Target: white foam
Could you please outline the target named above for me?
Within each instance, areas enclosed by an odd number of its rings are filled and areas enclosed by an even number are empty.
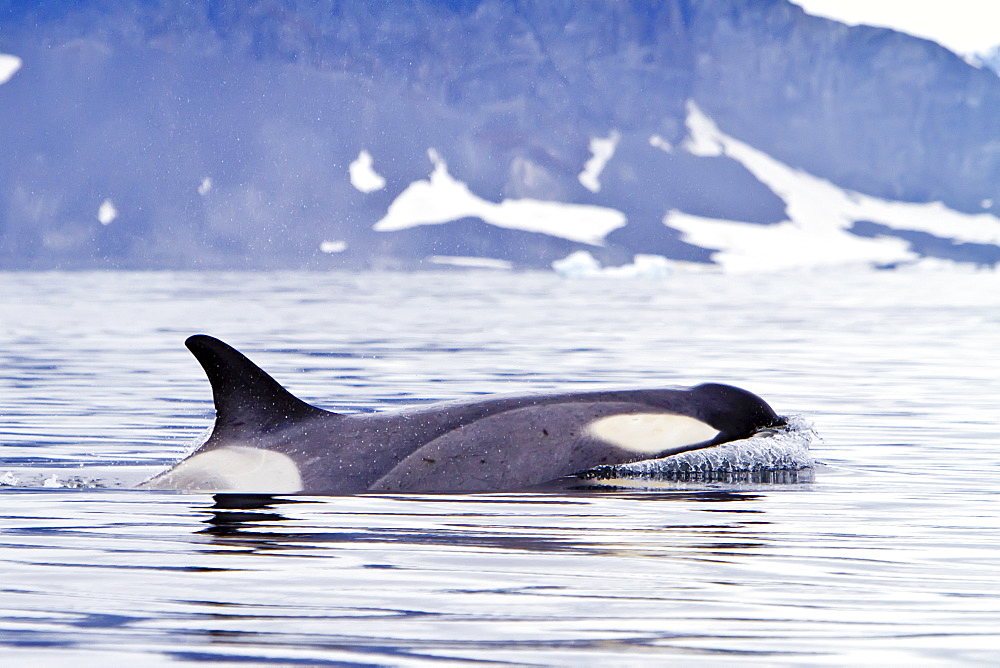
[[[477,218],[497,227],[542,233],[599,247],[608,233],[626,224],[626,216],[617,210],[596,206],[527,199],[505,199],[499,203],[489,202],[472,193],[466,184],[455,179],[449,174],[446,161],[432,148],[428,153],[434,167],[429,179],[412,182],[393,202],[384,217],[372,227],[377,231],[394,231],[422,225],[441,224],[469,217]]]
[[[373,159],[370,153],[366,150],[361,150],[358,156],[349,166],[349,175],[351,183],[356,189],[363,193],[370,193],[384,188],[386,184],[386,179],[376,172],[373,167]]]
[[[661,458],[620,465],[595,468],[580,476],[589,480],[641,479],[648,480],[681,480],[693,478],[697,480],[724,480],[737,474],[788,471],[800,471],[813,468],[814,462],[809,451],[809,445],[817,436],[811,423],[799,416],[789,417],[787,426],[761,432],[750,438]]]
[[[87,466],[85,475],[77,474],[78,469],[61,468],[57,469],[32,467],[20,467],[0,472],[0,487],[64,489],[132,488],[144,478],[149,478],[148,469],[136,467],[106,466]]]

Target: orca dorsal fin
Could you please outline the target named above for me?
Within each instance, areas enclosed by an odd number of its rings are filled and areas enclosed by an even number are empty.
[[[211,384],[216,411],[216,420],[212,439],[234,432],[250,435],[269,432],[288,422],[321,415],[336,415],[311,405],[295,397],[264,371],[245,356],[224,342],[207,335],[193,335],[184,342],[202,366]]]

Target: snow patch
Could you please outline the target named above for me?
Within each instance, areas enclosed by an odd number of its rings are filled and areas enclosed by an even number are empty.
[[[704,218],[670,210],[664,218],[664,224],[682,232],[684,240],[703,247],[717,250],[712,259],[728,271],[783,270],[821,265],[884,264],[906,260],[915,260],[917,256],[908,251],[908,245],[904,240],[885,238],[870,239],[858,237],[841,229],[837,221],[818,218],[807,225],[787,221],[774,225],[763,226],[733,221]]]
[[[828,181],[791,167],[752,147],[723,133],[693,102],[689,102],[687,124],[690,134],[684,145],[689,151],[693,148],[702,154],[725,155],[741,163],[786,203],[788,220],[775,225],[758,225],[726,220],[704,218],[673,211],[666,213],[664,224],[681,231],[686,241],[702,247],[719,250],[712,258],[725,268],[733,270],[782,269],[806,266],[841,264],[883,264],[915,261],[918,257],[904,240],[892,238],[861,238],[847,231],[856,221],[865,220],[884,224],[896,229],[921,231],[960,241],[1000,245],[1000,218],[988,213],[966,214],[951,210],[939,202],[915,203],[886,200],[845,190]]]
[[[845,214],[853,220],[866,220],[882,223],[898,229],[921,231],[962,242],[1000,245],[1000,218],[988,213],[966,214],[948,208],[942,202],[918,203],[890,201],[854,193],[847,193],[848,199],[844,202]]]
[[[693,155],[701,157],[715,157],[723,155],[725,151],[724,144],[719,140],[722,134],[711,120],[701,112],[693,102],[688,101],[688,115],[686,121],[686,126],[688,130],[688,136],[682,143],[682,148]]]
[[[670,142],[659,135],[652,135],[649,140],[650,145],[655,148],[659,148],[665,152],[670,153],[673,151],[673,147]]]
[[[373,159],[370,153],[366,150],[361,150],[358,156],[349,166],[349,173],[351,184],[358,190],[363,193],[367,194],[384,188],[386,184],[386,180],[373,169]]]
[[[101,204],[98,210],[97,217],[98,221],[103,225],[108,225],[114,221],[118,217],[119,212],[110,198],[104,200]]]
[[[431,263],[435,264],[469,268],[477,268],[501,270],[510,270],[514,267],[511,262],[504,260],[492,258],[460,256],[430,256],[425,259]]]
[[[505,199],[499,203],[489,202],[472,193],[466,184],[455,179],[449,174],[446,162],[433,148],[427,152],[434,167],[429,179],[412,182],[390,205],[385,216],[372,227],[377,231],[395,231],[423,225],[441,224],[469,217],[478,218],[489,224],[499,227],[546,234],[595,246],[602,246],[605,235],[626,224],[626,216],[617,210],[596,206],[527,199]]]
[[[327,240],[321,242],[319,247],[321,252],[331,254],[341,253],[347,249],[348,245],[346,241],[341,240],[325,241]]]
[[[613,156],[620,138],[620,133],[614,129],[607,138],[592,138],[589,145],[592,156],[585,164],[583,171],[577,176],[581,184],[593,193],[599,192],[601,188],[599,177],[607,164]]]
[[[0,85],[4,84],[12,78],[22,66],[23,62],[19,57],[8,54],[0,54]]]
[[[599,261],[592,256],[588,251],[582,250],[570,254],[565,258],[553,262],[552,267],[560,275],[567,278],[630,278],[661,279],[669,276],[672,270],[670,262],[663,256],[639,254],[634,256],[632,264],[615,267],[602,267]]]

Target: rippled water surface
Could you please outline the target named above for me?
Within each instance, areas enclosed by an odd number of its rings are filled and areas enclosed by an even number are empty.
[[[844,272],[750,276],[677,274],[664,280],[566,280],[547,274],[209,274],[189,273],[0,274],[0,643],[5,665],[152,664],[181,661],[335,665],[742,663],[776,664],[991,663],[1000,660],[1000,282],[998,274]],[[356,412],[479,394],[730,382],[760,394],[781,413],[800,416],[822,437],[811,445],[817,466],[805,482],[671,483],[649,490],[530,494],[237,498],[131,490],[131,486],[182,456],[211,423],[210,387],[182,341],[196,331],[213,334],[240,348],[300,397],[329,409]]]

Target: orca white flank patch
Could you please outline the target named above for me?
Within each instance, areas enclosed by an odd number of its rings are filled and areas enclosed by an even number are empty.
[[[593,437],[623,449],[638,453],[651,454],[663,453],[675,449],[711,440],[719,434],[718,430],[703,422],[689,416],[665,413],[638,413],[609,416],[596,420],[587,427],[587,433]]]
[[[275,451],[243,446],[228,446],[197,454],[181,462],[172,469],[150,480],[141,486],[146,488],[209,492],[271,493],[295,493],[303,490],[304,486],[298,467],[292,459],[286,455]]]

